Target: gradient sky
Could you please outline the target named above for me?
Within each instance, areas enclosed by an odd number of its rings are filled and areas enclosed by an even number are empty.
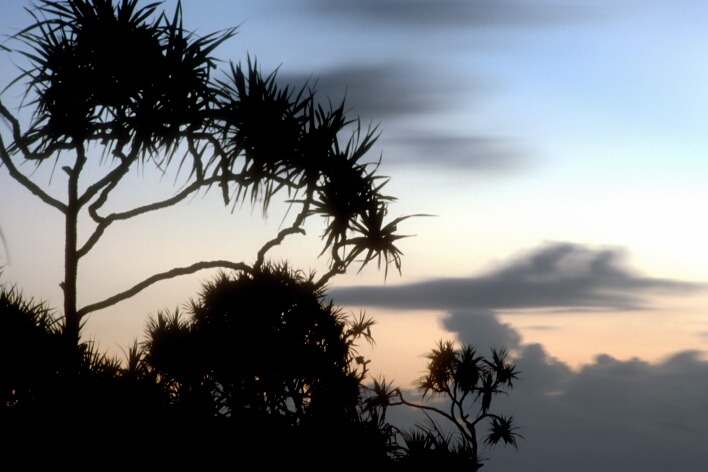
[[[382,173],[392,177],[388,192],[398,197],[391,216],[423,212],[437,216],[407,220],[400,231],[416,236],[400,242],[405,255],[402,277],[369,269],[334,280],[333,300],[356,311],[363,308],[377,320],[372,368],[407,388],[425,366],[423,355],[440,338],[453,338],[480,346],[508,346],[516,357],[524,378],[503,405],[517,418],[525,438],[518,451],[496,450],[484,470],[567,471],[693,471],[708,468],[708,360],[708,263],[706,209],[708,205],[708,142],[705,125],[708,114],[708,1],[592,1],[387,0],[209,1],[183,0],[186,26],[202,34],[240,24],[238,35],[218,50],[219,57],[239,61],[255,55],[265,72],[278,68],[281,81],[298,84],[317,80],[317,89],[337,102],[346,92],[348,107],[366,123],[380,124],[382,135],[371,159],[383,155]],[[91,303],[170,267],[211,259],[251,260],[260,244],[276,232],[284,210],[275,206],[264,222],[259,210],[223,208],[218,195],[206,195],[184,205],[113,228],[81,267],[80,303]],[[62,221],[0,169],[0,223],[10,252],[2,280],[19,285],[28,294],[60,306]],[[142,332],[147,315],[178,306],[196,293],[206,273],[153,287],[132,300],[91,316],[85,332],[104,348],[119,351]],[[174,191],[173,176],[162,177],[147,168],[124,182],[116,209]],[[323,268],[317,259],[320,222],[310,222],[307,238],[293,239],[275,254],[303,268]],[[9,34],[30,21],[20,1],[0,0],[0,32]],[[52,175],[50,164],[34,171],[34,179],[62,195],[62,175]],[[4,83],[16,74],[7,55],[1,56],[0,77]],[[16,99],[19,89],[2,94],[5,102]]]

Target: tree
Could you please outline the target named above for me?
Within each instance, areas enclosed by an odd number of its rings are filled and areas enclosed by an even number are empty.
[[[290,462],[297,457],[304,459],[341,458],[355,447],[357,451],[349,461],[364,464],[370,461],[386,462],[393,445],[393,431],[361,408],[367,362],[356,351],[356,341],[361,338],[373,343],[370,329],[373,321],[365,316],[349,317],[325,300],[322,288],[317,287],[313,278],[282,264],[267,264],[258,271],[230,276],[223,273],[205,285],[197,300],[191,302],[186,317],[179,312],[160,313],[148,322],[144,361],[154,373],[167,396],[175,415],[190,420],[210,421],[210,429],[220,428],[222,437],[248,431],[248,438],[239,438],[240,449],[250,453],[273,448],[273,438],[279,438],[277,449]]]
[[[400,388],[393,388],[384,381],[375,381],[368,403],[373,408],[384,410],[389,407],[404,405],[424,412],[430,423],[415,431],[402,433],[405,452],[402,459],[403,463],[438,465],[442,464],[466,466],[476,470],[482,467],[479,451],[478,427],[487,421],[489,430],[483,442],[488,445],[495,445],[501,442],[516,447],[519,435],[511,417],[492,412],[491,405],[494,397],[505,392],[504,388],[511,388],[518,375],[515,365],[507,361],[506,351],[493,349],[490,358],[480,357],[472,346],[464,345],[457,351],[453,343],[440,341],[435,349],[426,355],[429,360],[425,374],[417,382],[422,395],[422,399],[442,395],[449,404],[445,407],[434,406],[424,402],[417,403],[406,400]],[[454,432],[448,433],[436,423],[431,415],[448,420],[447,424]]]
[[[139,6],[137,0],[41,0],[30,12],[35,22],[12,37],[18,46],[11,51],[24,57],[29,64],[12,83],[25,83],[23,107],[33,114],[26,127],[1,100],[0,115],[9,124],[10,136],[0,134],[0,162],[14,180],[63,215],[65,232],[62,332],[69,345],[79,346],[81,325],[86,316],[131,297],[154,283],[205,269],[219,268],[254,274],[266,265],[268,252],[291,235],[302,233],[305,220],[313,216],[325,217],[322,254],[329,255],[328,270],[313,284],[322,288],[332,276],[342,273],[358,259],[363,266],[375,260],[387,270],[390,262],[400,271],[397,225],[407,216],[386,221],[391,196],[382,193],[387,180],[377,174],[377,166],[363,159],[378,137],[376,129],[363,130],[358,122],[346,119],[343,105],[323,107],[308,86],[296,90],[278,85],[275,73],[263,76],[255,60],[244,65],[230,63],[222,77],[214,77],[218,61],[212,53],[236,32],[232,29],[199,36],[185,29],[179,3],[171,16],[159,11],[156,3]],[[203,261],[158,273],[108,298],[82,306],[77,306],[77,282],[80,263],[114,224],[178,204],[201,189],[221,190],[225,204],[244,202],[266,208],[278,196],[297,209],[288,224],[258,250],[254,263],[227,260]],[[178,165],[185,181],[172,197],[105,214],[103,210],[123,178],[140,165],[153,165],[161,169]],[[51,162],[65,173],[67,199],[56,199],[19,169],[22,161],[42,165]],[[97,178],[85,171],[88,161],[102,158],[104,173]],[[93,224],[88,237],[81,242],[78,232],[79,220]],[[343,142],[340,134],[354,128]]]

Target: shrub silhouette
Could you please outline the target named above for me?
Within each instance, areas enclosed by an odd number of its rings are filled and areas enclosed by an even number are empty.
[[[355,343],[360,337],[371,341],[370,327],[373,321],[362,316],[351,320],[324,299],[324,291],[309,277],[284,265],[264,265],[259,272],[231,276],[223,274],[205,285],[198,299],[191,302],[186,317],[179,313],[160,313],[148,322],[145,354],[147,363],[156,373],[173,406],[179,414],[205,418],[222,417],[221,427],[252,431],[247,450],[260,452],[276,438],[281,447],[287,448],[291,456],[323,459],[347,452],[354,444],[365,449],[355,460],[386,460],[390,445],[389,433],[361,411],[362,382],[366,374],[365,364],[357,354]]]
[[[17,288],[0,285],[0,416],[7,426],[20,426],[25,423],[48,425],[54,423],[63,424],[68,430],[94,417],[118,419],[125,423],[138,418],[146,419],[158,414],[167,404],[154,380],[139,359],[140,355],[137,345],[130,349],[127,366],[123,366],[119,360],[100,353],[95,344],[87,342],[75,347],[67,346],[60,329],[58,317],[46,304],[25,298]],[[76,359],[77,352],[80,360],[78,364],[68,362],[66,358]]]

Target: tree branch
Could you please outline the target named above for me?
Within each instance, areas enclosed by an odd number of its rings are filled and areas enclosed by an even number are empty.
[[[3,141],[2,136],[0,136],[0,161],[7,167],[11,177],[39,198],[45,203],[57,209],[63,213],[66,213],[67,207],[65,204],[49,195],[23,174],[19,171],[12,161]]]
[[[63,149],[72,149],[74,148],[73,144],[63,144],[54,142],[46,147],[43,152],[36,153],[29,150],[22,137],[21,128],[19,122],[5,106],[0,100],[0,115],[10,122],[12,130],[14,144],[22,153],[25,159],[30,160],[35,160],[40,161],[45,159],[52,155],[55,151]]]
[[[321,288],[325,286],[331,278],[337,275],[344,274],[346,270],[346,265],[340,262],[335,262],[332,266],[329,271],[324,274],[315,284],[316,288]]]
[[[11,177],[47,204],[57,209],[63,213],[66,213],[67,207],[64,203],[52,197],[19,171],[12,160],[3,140],[0,134],[0,161],[7,167]],[[27,160],[29,152],[27,149],[20,145],[21,136],[20,135],[19,122],[0,101],[0,114],[11,123],[14,141],[20,147]]]
[[[128,171],[137,156],[132,151],[130,157],[125,156],[121,156],[121,163],[114,169],[107,174],[100,180],[89,186],[79,200],[79,205],[82,206],[89,202],[101,189],[107,186],[111,189],[115,187],[120,180]],[[104,204],[110,190],[103,192],[97,201],[91,205],[89,212],[96,221],[95,211]]]
[[[187,267],[175,268],[163,273],[156,274],[148,278],[129,289],[99,302],[84,307],[77,312],[80,319],[89,313],[106,308],[135,295],[156,282],[194,273],[204,269],[219,268],[231,269],[237,271],[250,271],[253,269],[246,264],[220,260],[215,261],[204,261],[193,264]]]
[[[139,207],[123,212],[111,214],[105,217],[101,217],[95,213],[94,205],[90,206],[93,212],[91,216],[98,224],[96,228],[84,245],[79,249],[78,254],[80,258],[88,253],[98,241],[108,226],[115,221],[128,219],[153,211],[169,207],[178,203],[200,188],[220,181],[222,177],[212,177],[201,181],[195,181],[173,197],[157,202]],[[108,192],[115,186],[116,182],[109,185],[104,191],[101,197]]]
[[[408,406],[412,408],[420,409],[426,411],[431,411],[436,413],[446,418],[454,424],[458,429],[465,440],[469,441],[473,440],[470,438],[468,433],[462,425],[458,422],[456,418],[437,408],[430,406],[413,403],[406,401],[403,397],[402,393],[399,389],[397,393],[401,403],[391,403],[391,406],[404,405]]]
[[[267,252],[275,246],[281,244],[287,235],[296,234],[305,234],[305,230],[301,228],[301,227],[309,213],[310,203],[315,189],[311,187],[308,191],[301,210],[290,227],[284,229],[279,232],[277,237],[267,242],[258,252],[256,262],[253,267],[258,268],[263,264]]]

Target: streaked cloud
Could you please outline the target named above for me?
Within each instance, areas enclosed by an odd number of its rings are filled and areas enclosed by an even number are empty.
[[[597,13],[587,7],[582,7],[577,4],[573,5],[566,2],[528,2],[508,0],[491,1],[487,0],[381,0],[336,1],[319,0],[310,2],[311,9],[319,13],[344,17],[356,16],[367,21],[399,27],[410,27],[418,30],[447,29],[454,27],[544,26],[562,22],[583,20]]]
[[[396,119],[428,115],[432,113],[449,112],[460,106],[460,96],[466,96],[468,105],[490,87],[482,82],[456,76],[452,73],[435,77],[426,69],[400,62],[395,64],[350,64],[322,71],[312,77],[285,72],[279,75],[279,81],[298,89],[306,84],[314,90],[319,101],[324,107],[337,106],[344,100],[346,109],[354,116],[360,117],[363,126],[383,124],[381,142],[386,152],[387,165],[408,166],[438,171],[469,171],[489,173],[517,171],[528,161],[528,152],[516,140],[499,137],[492,137],[469,134],[457,134],[431,127],[424,129],[396,126]]]
[[[386,156],[386,162],[390,165],[413,165],[421,169],[436,170],[472,171],[487,173],[518,171],[528,163],[528,153],[516,140],[478,136],[473,136],[417,133],[393,138],[384,137],[386,143],[396,146],[398,152]],[[399,154],[406,157],[401,158]]]
[[[450,311],[521,309],[527,308],[633,310],[648,308],[650,296],[657,294],[669,294],[692,293],[706,288],[706,284],[643,276],[632,271],[627,267],[622,250],[617,248],[598,248],[569,243],[553,243],[527,253],[495,270],[479,276],[434,279],[408,285],[350,287],[333,290],[333,296],[338,304],[372,306],[400,309],[426,309]]]
[[[392,118],[439,111],[448,110],[458,102],[460,93],[473,93],[475,89],[482,88],[482,83],[477,84],[467,79],[456,78],[453,74],[446,74],[444,78],[439,77],[434,81],[430,76],[430,71],[408,62],[400,61],[396,63],[361,64],[347,64],[316,72],[313,76],[284,72],[279,75],[279,81],[298,87],[307,84],[316,90],[319,101],[326,105],[329,100],[336,106],[344,99],[347,109],[364,120],[378,122]]]

